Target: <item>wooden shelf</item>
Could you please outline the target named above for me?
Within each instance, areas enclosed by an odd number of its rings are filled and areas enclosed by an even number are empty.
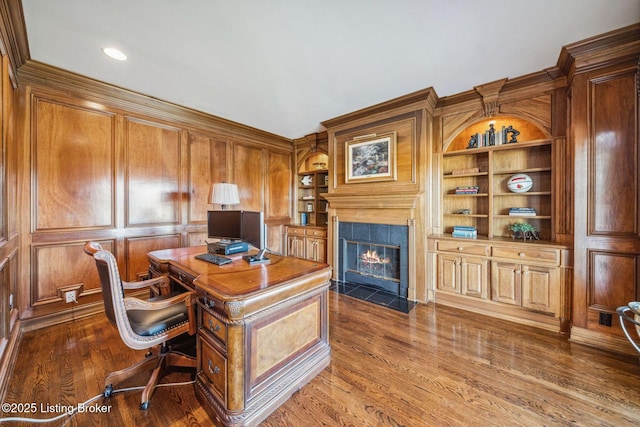
[[[553,177],[553,152],[550,138],[538,140],[446,152],[442,154],[442,175],[443,233],[451,233],[454,226],[475,226],[479,236],[487,238],[510,237],[509,224],[518,221],[530,222],[537,228],[542,238],[548,240],[552,238]],[[532,177],[533,183],[532,191],[521,193],[510,192],[507,188],[507,182],[511,175],[524,173]],[[536,210],[537,216],[511,216],[507,214],[510,207],[530,207]],[[479,194],[455,194],[456,187],[473,186],[479,187]],[[456,174],[452,171],[478,168],[478,172]],[[470,209],[471,214],[461,214],[455,213],[463,209]]]
[[[327,201],[319,194],[327,192],[328,186],[326,182],[328,175],[327,169],[300,172],[297,177],[298,187],[297,185],[298,199],[298,214],[297,223],[301,225],[320,226],[326,226],[328,222],[327,205]],[[302,184],[304,177],[310,177],[310,184]]]

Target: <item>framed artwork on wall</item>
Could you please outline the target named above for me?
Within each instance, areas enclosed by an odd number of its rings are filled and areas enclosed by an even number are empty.
[[[379,135],[376,134],[357,137],[345,142],[345,164],[346,168],[345,179],[346,183],[368,182],[381,181],[391,181],[396,180],[396,132]]]

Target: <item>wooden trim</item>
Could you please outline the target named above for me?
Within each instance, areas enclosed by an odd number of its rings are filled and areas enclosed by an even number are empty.
[[[374,115],[382,113],[388,113],[392,110],[409,106],[413,104],[423,103],[432,110],[435,108],[437,96],[433,88],[429,88],[421,90],[381,103],[350,113],[331,119],[322,122],[320,123],[328,129],[334,128],[360,119],[365,119],[369,120]]]
[[[322,194],[330,203],[331,209],[344,209],[348,208],[369,209],[387,209],[391,208],[400,209],[414,209],[417,207],[419,196],[414,192],[410,193],[382,194],[344,194],[328,193]]]
[[[640,22],[632,25],[564,46],[561,51],[557,64],[557,68],[562,71],[565,75],[570,76],[577,73],[582,73],[594,69],[635,58],[640,54]]]
[[[21,0],[0,0],[0,52],[10,58],[9,76],[14,89],[18,87],[17,78],[17,69],[30,58],[26,28]]]
[[[22,334],[21,322],[19,319],[15,324],[2,351],[2,356],[0,359],[0,401],[5,402],[6,393],[7,393],[9,385],[9,381],[12,375],[18,355],[18,349]]]
[[[573,326],[571,330],[571,336],[570,341],[581,344],[617,353],[632,355],[637,356],[637,354],[625,337],[619,336],[608,335],[580,327]]]
[[[73,73],[35,61],[30,60],[18,69],[18,80],[20,84],[34,87],[34,94],[40,88],[49,92],[53,90],[66,94],[74,98],[97,103],[92,105],[93,110],[100,106],[104,109],[114,109],[124,112],[128,115],[138,114],[147,118],[151,117],[170,123],[174,126],[183,126],[196,129],[201,132],[210,132],[231,137],[241,137],[253,142],[265,144],[265,139],[269,141],[268,148],[278,148],[289,151],[293,151],[293,140],[245,125],[145,95]]]

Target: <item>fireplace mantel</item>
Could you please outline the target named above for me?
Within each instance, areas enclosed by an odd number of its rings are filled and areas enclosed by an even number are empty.
[[[331,209],[349,209],[353,208],[366,209],[416,209],[419,197],[414,191],[410,193],[376,194],[361,194],[339,193],[324,193],[322,195],[329,203]]]

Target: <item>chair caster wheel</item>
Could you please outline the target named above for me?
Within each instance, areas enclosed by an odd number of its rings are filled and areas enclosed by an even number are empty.
[[[103,392],[103,396],[106,398],[110,397],[113,393],[113,389],[112,385],[107,385],[109,386],[106,386],[104,391]]]
[[[149,401],[145,402],[144,402],[140,404],[140,408],[141,410],[145,410],[148,409],[149,405]]]

